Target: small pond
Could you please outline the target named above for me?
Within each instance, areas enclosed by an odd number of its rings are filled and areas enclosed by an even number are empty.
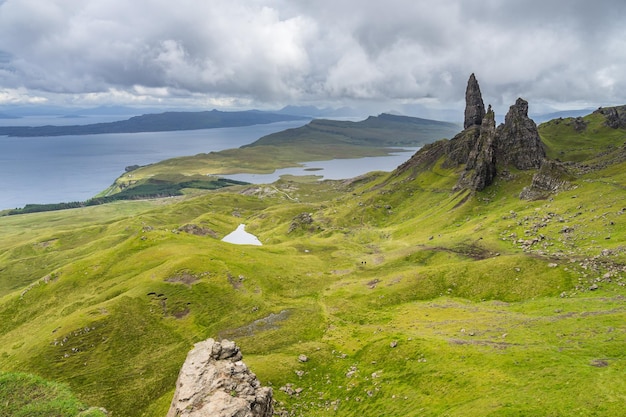
[[[256,245],[261,246],[262,244],[258,238],[254,235],[245,231],[245,224],[240,224],[237,229],[224,237],[222,241],[229,243],[243,245]]]

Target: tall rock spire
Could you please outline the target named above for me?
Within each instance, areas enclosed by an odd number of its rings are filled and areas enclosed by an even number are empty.
[[[465,98],[466,98],[466,103],[464,125],[464,130],[474,125],[481,125],[486,113],[479,86],[474,74],[472,73],[468,81]]]

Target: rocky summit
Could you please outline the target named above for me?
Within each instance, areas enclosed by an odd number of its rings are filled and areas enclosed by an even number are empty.
[[[495,115],[489,106],[488,110],[480,121],[475,121],[480,113],[475,110],[478,102],[482,103],[480,96],[480,89],[473,73],[468,82],[467,92],[474,91],[472,95],[466,93],[466,126],[470,121],[474,122],[453,139],[451,146],[455,148],[454,140],[459,142],[458,148],[468,149],[468,139],[471,150],[464,161],[457,155],[455,159],[457,164],[464,163],[465,168],[457,184],[455,189],[469,189],[479,191],[491,184],[496,176],[498,167],[502,168],[511,167],[522,170],[538,169],[546,156],[535,122],[528,117],[528,102],[521,98],[517,99],[515,104],[511,106],[505,118],[505,122],[495,128]],[[473,115],[474,119],[468,120],[468,115]],[[475,125],[480,125],[480,129],[476,129]]]
[[[539,168],[546,154],[538,132],[537,127],[534,121],[528,117],[528,102],[518,97],[515,104],[511,106],[505,118],[505,122],[498,127],[496,134],[496,158],[498,163],[505,166],[511,166],[523,170]]]
[[[471,74],[467,84],[464,129],[450,140],[442,140],[422,148],[408,161],[397,169],[400,173],[409,168],[418,170],[430,167],[442,157],[442,168],[462,168],[455,190],[468,189],[474,191],[480,191],[493,183],[498,171],[513,168],[520,170],[539,169],[546,157],[546,153],[534,121],[528,117],[528,102],[520,97],[510,108],[505,118],[505,122],[496,128],[494,111],[490,107],[485,111],[479,85],[475,75]]]
[[[268,387],[261,387],[256,375],[252,373],[242,361],[242,355],[239,348],[234,342],[226,340],[218,342],[213,339],[208,339],[202,342],[196,343],[188,355],[181,369],[176,386],[176,390],[167,417],[269,417],[273,415],[272,390]]]

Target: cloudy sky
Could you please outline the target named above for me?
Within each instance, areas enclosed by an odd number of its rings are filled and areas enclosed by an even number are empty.
[[[40,103],[85,106],[107,104],[216,107],[225,109],[244,108],[279,108],[286,104],[342,106],[376,105],[383,109],[455,108],[462,105],[467,78],[473,71],[479,80],[485,101],[503,112],[521,95],[539,110],[582,108],[626,103],[626,2],[622,0],[368,0],[0,0],[0,104]]]

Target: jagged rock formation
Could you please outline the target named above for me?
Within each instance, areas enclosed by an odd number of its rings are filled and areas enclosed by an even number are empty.
[[[520,98],[518,98],[515,104],[510,107],[509,111],[505,117],[505,122],[498,127],[497,131],[496,152],[498,163],[502,165],[509,165],[521,170],[536,169],[540,167],[542,160],[546,158],[546,154],[538,132],[537,127],[533,120],[528,117],[528,102]]]
[[[464,125],[464,130],[474,125],[481,125],[483,119],[486,113],[479,86],[474,74],[472,72],[467,85],[465,98],[466,102]]]
[[[496,136],[495,115],[490,106],[482,122],[478,137],[472,150],[469,154],[467,158],[465,169],[458,182],[455,188],[459,189],[464,188],[468,188],[474,190],[482,190],[492,182],[496,174],[496,161],[495,146]]]
[[[604,115],[606,119],[605,124],[609,127],[614,129],[621,128],[626,128],[626,106],[616,106],[618,107],[600,108],[593,113],[596,114],[600,114]]]
[[[179,375],[174,396],[167,417],[269,417],[273,416],[272,393],[271,388],[261,386],[256,377],[242,361],[242,354],[234,342],[223,339],[221,343],[211,338],[202,342],[196,343],[188,355]]]
[[[538,169],[546,156],[545,150],[539,136],[536,124],[528,116],[528,102],[518,97],[515,104],[511,106],[503,124],[495,128],[495,116],[490,106],[482,121],[477,136],[475,127],[470,127],[452,140],[458,140],[459,144],[454,151],[450,152],[450,157],[456,164],[460,164],[462,160],[457,154],[462,154],[467,147],[464,138],[469,130],[474,132],[474,141],[472,149],[465,158],[465,169],[455,187],[456,190],[465,189],[479,191],[491,184],[496,176],[497,167],[507,167],[511,166],[521,170]]]
[[[520,199],[529,200],[535,200],[544,198],[548,195],[555,192],[571,189],[572,185],[570,181],[573,177],[570,173],[565,165],[557,161],[544,159],[538,171],[533,177],[531,185],[524,188],[520,194]]]
[[[479,191],[492,184],[497,174],[498,169],[513,167],[521,170],[538,169],[546,157],[545,149],[540,139],[536,124],[528,116],[528,102],[520,98],[510,108],[505,118],[505,122],[496,128],[494,111],[490,107],[485,111],[480,89],[476,78],[473,73],[469,78],[466,92],[465,129],[450,140],[442,140],[423,147],[408,161],[397,168],[396,175],[410,169],[417,173],[421,170],[429,168],[435,163],[443,158],[441,164],[442,168],[451,168],[464,167],[454,190],[468,189],[474,191]]]

